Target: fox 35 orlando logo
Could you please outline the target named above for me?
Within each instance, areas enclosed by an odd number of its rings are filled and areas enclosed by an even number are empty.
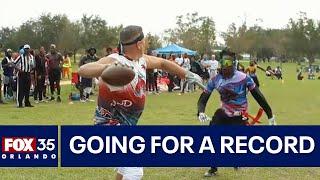
[[[1,159],[10,159],[14,160],[19,159],[35,159],[33,160],[41,159],[45,160],[50,159],[55,159],[57,158],[57,154],[55,154],[56,144],[55,139],[44,139],[33,137],[2,137],[1,140],[2,140],[1,145],[2,154],[1,155]]]

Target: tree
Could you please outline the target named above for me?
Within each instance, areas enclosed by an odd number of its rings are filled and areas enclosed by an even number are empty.
[[[7,27],[0,30],[0,41],[3,46],[7,48],[11,48],[15,50],[20,46],[26,43],[30,44],[32,48],[39,48],[41,45],[47,48],[52,44],[56,44],[59,50],[69,52],[71,51],[75,53],[82,48],[88,48],[92,46],[98,49],[101,49],[105,47],[115,47],[118,42],[118,35],[122,28],[122,25],[116,26],[108,26],[106,21],[97,16],[90,16],[84,15],[81,21],[71,22],[66,15],[59,15],[43,14],[36,19],[31,19],[25,22],[17,28],[11,28]]]
[[[155,35],[153,35],[150,33],[149,32],[146,36],[146,43],[147,47],[146,48],[147,52],[153,50],[154,50],[161,47],[161,42],[159,36]]]
[[[87,47],[87,48],[92,46],[96,48],[112,47],[116,46],[119,41],[118,36],[122,28],[122,25],[113,27],[108,27],[106,21],[102,19],[98,16],[91,16],[83,15],[83,16],[81,20],[81,43],[83,47]]]
[[[184,17],[184,15],[177,16],[177,20],[176,23],[177,27],[170,29],[165,30],[165,34],[164,41],[167,43],[174,43],[179,44],[185,47],[196,51],[201,54],[206,53],[212,53],[213,48],[215,44],[215,24],[211,17],[203,16],[199,16],[197,12],[191,14],[187,13]]]

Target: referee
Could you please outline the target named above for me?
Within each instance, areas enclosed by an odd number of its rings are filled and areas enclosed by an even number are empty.
[[[23,101],[24,99],[25,107],[33,107],[30,102],[29,100],[29,96],[31,83],[31,73],[30,75],[31,70],[34,66],[34,58],[29,52],[30,46],[27,44],[23,46],[24,47],[20,50],[20,54],[14,62],[16,65],[16,69],[18,73],[17,76],[17,104],[18,108],[23,108]]]

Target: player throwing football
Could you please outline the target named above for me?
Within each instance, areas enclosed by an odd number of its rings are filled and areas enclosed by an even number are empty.
[[[145,44],[144,35],[141,26],[127,26],[120,32],[120,53],[110,55],[99,60],[99,61],[86,64],[80,67],[79,72],[80,76],[89,78],[96,77],[100,77],[104,69],[116,62],[133,68],[135,75],[134,79],[129,84],[122,87],[116,87],[108,85],[100,80],[99,87],[98,104],[95,111],[94,120],[96,125],[136,125],[144,109],[145,101],[146,69],[161,69],[170,73],[178,75],[181,79],[185,79],[192,83],[202,83],[202,79],[197,75],[189,71],[187,71],[176,64],[167,60],[161,58],[145,55]],[[119,167],[117,170],[117,174],[116,179],[128,179],[132,180],[141,179],[143,175],[143,167]]]

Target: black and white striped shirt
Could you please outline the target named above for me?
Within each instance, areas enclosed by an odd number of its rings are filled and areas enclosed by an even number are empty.
[[[31,55],[21,55],[17,57],[17,58],[14,62],[15,65],[16,63],[16,68],[22,71],[23,72],[31,72],[31,71],[34,67],[34,57]]]

